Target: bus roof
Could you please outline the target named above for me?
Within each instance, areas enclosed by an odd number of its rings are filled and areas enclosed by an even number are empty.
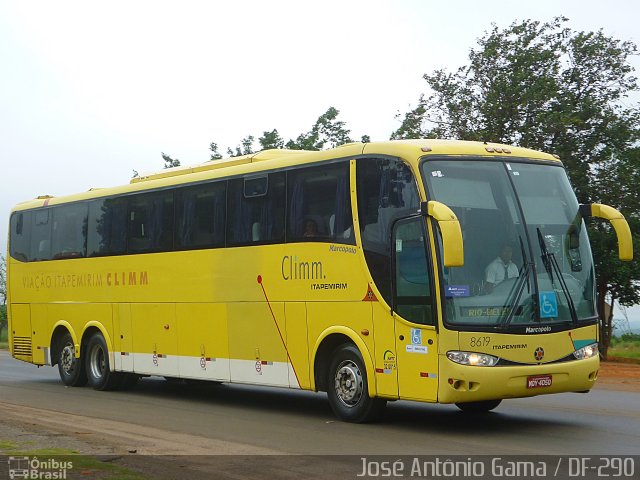
[[[183,166],[171,168],[133,178],[129,184],[105,188],[93,188],[86,192],[56,197],[41,195],[35,199],[20,203],[12,210],[20,210],[133,192],[237,175],[244,175],[257,172],[334,159],[376,154],[396,156],[409,160],[415,160],[421,157],[435,155],[468,156],[492,158],[501,157],[527,158],[534,160],[560,162],[557,156],[525,148],[485,142],[433,139],[421,139],[419,140],[398,140],[366,143],[356,142],[339,146],[333,149],[318,151],[277,149],[265,150],[252,154],[217,160],[211,160],[195,166]]]

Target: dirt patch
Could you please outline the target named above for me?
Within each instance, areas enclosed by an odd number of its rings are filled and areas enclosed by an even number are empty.
[[[31,426],[35,430],[41,427],[47,431],[56,433],[46,437],[47,444],[53,437],[63,441],[68,437],[74,437],[83,441],[77,445],[59,445],[65,448],[70,448],[81,453],[116,454],[170,455],[206,455],[214,453],[220,455],[266,455],[279,453],[278,451],[245,444],[219,440],[175,432],[170,432],[157,428],[110,420],[82,416],[18,405],[0,403],[0,417],[3,423],[11,423],[15,426],[24,425],[28,430]],[[97,453],[96,447],[100,449]]]
[[[23,455],[45,459],[63,455],[66,460],[71,459],[75,467],[88,463],[92,468],[80,468],[69,473],[69,479],[83,478],[140,480],[144,479],[163,480],[188,478],[194,480],[205,480],[212,478],[211,474],[221,468],[238,468],[233,462],[240,463],[257,456],[279,458],[282,452],[250,445],[173,432],[127,423],[64,413],[0,402],[0,457],[13,455],[19,452]],[[260,462],[248,470],[251,474],[246,477],[258,480],[275,478],[271,471],[260,469]],[[0,478],[4,478],[3,469],[7,471],[4,462],[0,466]],[[246,478],[232,474],[227,478]]]
[[[601,363],[597,382],[595,388],[599,388],[613,390],[619,390],[636,392],[640,392],[640,364],[607,361]]]

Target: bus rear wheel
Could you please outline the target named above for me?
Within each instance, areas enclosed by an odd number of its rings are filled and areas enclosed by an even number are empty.
[[[88,384],[96,390],[111,390],[118,389],[122,385],[123,377],[120,373],[112,372],[110,368],[108,349],[103,335],[99,333],[95,333],[90,338],[87,344],[85,352],[85,367],[88,380]]]
[[[57,362],[58,364],[59,375],[64,385],[69,386],[78,387],[86,385],[87,381],[87,377],[82,359],[76,357],[75,346],[71,333],[67,332],[60,339]]]
[[[374,420],[381,415],[387,400],[369,397],[365,365],[357,346],[350,344],[345,344],[335,349],[329,369],[327,380],[327,393],[329,402],[335,415],[342,420],[355,423],[362,423]]]
[[[486,400],[488,401],[483,401],[460,403],[456,403],[456,406],[461,410],[466,413],[486,413],[496,408],[500,404],[502,400]]]

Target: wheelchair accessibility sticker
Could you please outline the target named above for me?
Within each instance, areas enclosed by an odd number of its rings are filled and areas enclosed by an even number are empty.
[[[558,317],[558,307],[556,293],[553,291],[549,291],[545,292],[540,292],[539,296],[540,316],[542,318],[551,318]]]
[[[415,345],[421,345],[422,343],[422,333],[421,329],[413,328],[411,330],[411,334],[412,344]]]

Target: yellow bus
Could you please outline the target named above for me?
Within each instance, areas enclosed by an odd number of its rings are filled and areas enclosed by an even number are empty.
[[[632,259],[631,235],[624,217],[613,208],[596,204],[579,206],[561,162],[555,156],[521,148],[485,143],[435,140],[411,140],[347,145],[319,152],[274,150],[186,167],[179,167],[136,178],[127,185],[56,198],[47,196],[15,206],[10,219],[8,282],[10,349],[15,358],[38,365],[57,365],[63,384],[105,390],[131,387],[141,376],[247,383],[326,392],[337,417],[357,423],[373,419],[390,400],[454,403],[470,413],[492,410],[504,399],[562,392],[584,392],[592,389],[598,373],[598,321],[595,308],[594,267],[584,220],[591,215],[609,219],[617,233],[620,260]]]

